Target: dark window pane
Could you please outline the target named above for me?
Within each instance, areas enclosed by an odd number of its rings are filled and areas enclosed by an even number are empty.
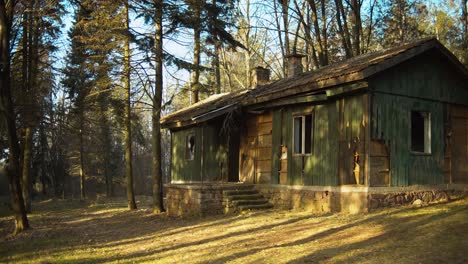
[[[424,126],[424,117],[421,112],[412,111],[411,114],[411,150],[414,151],[420,152],[424,152],[425,148],[424,147],[424,138],[425,140],[424,133],[425,133]]]

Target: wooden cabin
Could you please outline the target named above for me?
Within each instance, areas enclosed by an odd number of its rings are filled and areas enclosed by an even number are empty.
[[[366,54],[310,72],[301,72],[300,56],[289,56],[290,76],[274,82],[268,80],[268,70],[258,67],[253,72],[255,88],[211,96],[207,99],[163,117],[161,123],[164,128],[170,129],[172,137],[171,183],[167,187],[168,195],[174,187],[179,193],[170,199],[181,199],[182,186],[194,190],[201,186],[214,186],[218,183],[241,182],[254,185],[275,206],[287,208],[308,208],[307,201],[313,204],[313,210],[332,211],[367,211],[374,208],[413,202],[418,199],[429,202],[439,199],[449,199],[452,194],[466,190],[463,184],[468,184],[468,69],[436,39],[429,38],[382,51]],[[313,202],[332,195],[325,206]]]

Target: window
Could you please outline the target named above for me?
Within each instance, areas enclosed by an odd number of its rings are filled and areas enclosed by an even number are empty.
[[[186,159],[191,160],[193,160],[195,155],[195,135],[193,134],[189,134],[186,139]]]
[[[411,111],[411,150],[415,152],[431,154],[431,123],[430,112]]]
[[[310,115],[296,116],[293,119],[293,146],[294,154],[310,154],[312,147],[312,133],[313,129],[312,120],[312,114],[308,114]]]

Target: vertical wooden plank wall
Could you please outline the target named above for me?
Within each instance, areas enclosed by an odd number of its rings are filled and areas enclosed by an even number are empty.
[[[202,173],[203,181],[227,181],[228,168],[227,155],[227,136],[222,134],[221,129],[222,125],[219,121],[215,123],[210,123],[202,127],[203,135],[203,153],[201,153],[203,156]]]
[[[373,77],[368,81],[374,92],[372,106],[372,123],[371,128],[372,140],[382,141],[388,149],[390,157],[390,186],[404,186],[420,184],[444,184],[444,166],[447,162],[445,158],[446,134],[446,107],[450,104],[468,105],[468,87],[466,82],[452,65],[447,62],[438,52],[431,52],[417,57]],[[411,111],[426,111],[431,113],[431,154],[419,154],[411,152]]]
[[[250,183],[271,183],[271,170],[272,148],[272,142],[273,116],[272,111],[267,111],[259,114],[249,114],[246,118],[245,126],[243,135],[241,139],[240,162],[240,180]]]
[[[453,183],[468,184],[468,106],[459,106],[453,105],[449,106],[450,120],[449,119],[450,125],[449,129],[451,133],[448,139],[448,163],[446,166],[449,174],[446,183]]]
[[[200,181],[201,169],[200,165],[201,157],[201,142],[202,138],[201,129],[198,127],[191,128],[177,131],[172,131],[171,135],[172,137],[172,147],[171,170],[171,181],[176,182],[185,182]],[[195,155],[193,160],[188,160],[186,157],[186,139],[189,134],[194,134],[196,142],[195,149]]]

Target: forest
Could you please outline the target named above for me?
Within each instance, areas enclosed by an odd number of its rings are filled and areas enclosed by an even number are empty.
[[[339,61],[433,35],[463,63],[468,66],[468,33],[467,0],[153,0],[0,0],[0,190],[1,202],[11,206],[15,221],[14,234],[29,228],[28,215],[35,210],[33,201],[53,197],[85,200],[100,197],[125,196],[128,210],[137,210],[136,195],[152,196],[151,209],[156,213],[164,212],[162,186],[169,178],[170,134],[159,126],[161,116],[202,100],[214,94],[230,92],[251,87],[250,72],[256,65],[270,69],[274,81],[287,75],[286,57],[291,54],[305,54],[304,68],[309,72]]]

